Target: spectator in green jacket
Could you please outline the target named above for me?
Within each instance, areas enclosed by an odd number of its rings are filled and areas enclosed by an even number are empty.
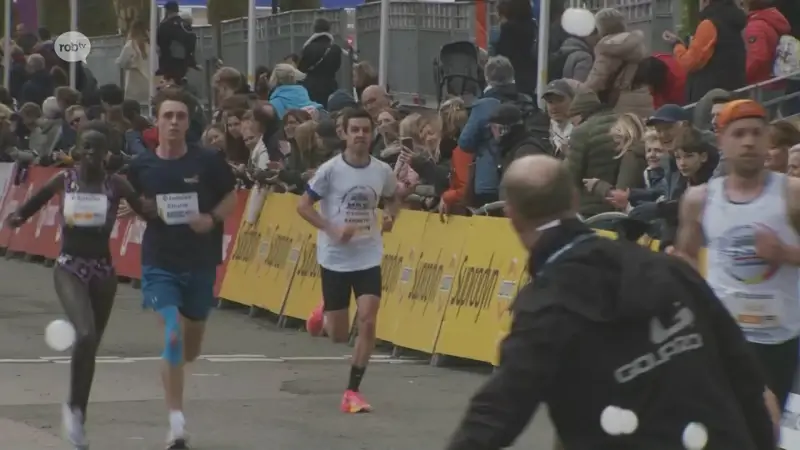
[[[570,107],[569,114],[577,123],[571,134],[566,159],[567,164],[580,193],[580,214],[587,217],[615,209],[601,196],[584,190],[584,179],[596,179],[613,185],[617,182],[620,160],[617,156],[617,146],[610,132],[619,116],[601,102],[595,92],[581,88],[574,98]]]

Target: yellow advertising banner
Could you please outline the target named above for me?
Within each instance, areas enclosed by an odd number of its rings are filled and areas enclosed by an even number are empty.
[[[464,245],[464,237],[468,235],[470,221],[465,217],[451,217],[447,223],[442,223],[439,214],[427,214],[418,252],[409,281],[410,288],[403,291],[403,295],[395,298],[395,303],[389,317],[384,317],[381,326],[391,325],[393,329],[391,342],[400,347],[433,354],[435,344],[459,266]]]
[[[395,343],[395,325],[398,312],[398,307],[403,298],[407,296],[413,286],[411,282],[416,259],[424,251],[421,247],[428,214],[416,211],[404,211],[398,216],[392,232],[383,234],[384,252],[381,268],[382,272],[382,298],[377,323],[377,338],[384,341]]]
[[[287,213],[295,210],[297,203],[297,197],[289,194],[279,194],[269,193],[258,221],[261,235],[256,259],[249,269],[247,280],[250,284],[250,288],[254,293],[253,304],[259,307],[274,313],[280,313],[289,290],[292,277],[300,255],[303,236],[297,226],[302,220],[298,215]]]
[[[252,306],[255,292],[250,289],[251,285],[246,282],[248,267],[255,258],[261,237],[257,224],[249,224],[245,215],[243,215],[232,253],[226,267],[225,274],[219,296],[224,299],[247,306]]]
[[[436,353],[497,364],[499,342],[508,332],[511,318],[509,307],[520,287],[529,281],[526,264],[528,256],[506,219],[483,217],[452,217],[442,224],[439,215],[415,211],[402,211],[393,230],[383,235],[384,253],[382,264],[382,294],[377,333],[379,339],[401,347],[429,353]],[[295,213],[297,196],[285,194],[268,194],[257,224],[250,224],[243,220],[227,268],[220,297],[245,305],[253,305],[290,317],[304,320],[322,300],[320,268],[317,262],[317,231]],[[638,244],[658,250],[658,241],[643,238]],[[615,233],[597,230],[599,235],[614,239]],[[701,251],[700,267],[705,268],[705,251]],[[351,321],[357,313],[354,302],[350,311]]]
[[[296,202],[296,197],[283,194],[268,194],[257,223],[249,224],[244,219],[234,247],[234,251],[228,264],[220,296],[225,299],[246,305],[253,305],[278,314],[281,310],[300,251],[300,237],[293,226],[300,218],[286,213]]]
[[[294,225],[300,249],[299,260],[291,282],[290,288],[283,309],[283,315],[297,319],[306,320],[312,311],[322,300],[322,291],[320,273],[320,267],[317,261],[317,231],[314,227],[298,216],[298,220]]]
[[[507,220],[484,217],[471,217],[471,226],[463,237],[464,245],[459,266],[434,351],[442,354],[492,363],[496,360],[497,346],[508,326],[510,304],[524,278],[527,255]]]

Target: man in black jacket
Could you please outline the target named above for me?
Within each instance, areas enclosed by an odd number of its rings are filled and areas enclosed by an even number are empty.
[[[530,254],[528,266],[535,281],[523,287],[514,302],[512,327],[501,347],[500,365],[482,389],[475,395],[447,450],[491,450],[510,447],[543,401],[548,404],[550,416],[565,449],[614,449],[671,450],[683,448],[682,435],[690,422],[707,433],[707,450],[774,450],[780,414],[772,421],[766,405],[775,410],[774,396],[765,389],[765,379],[740,330],[696,270],[678,258],[652,252],[635,244],[598,237],[575,217],[577,205],[574,183],[560,161],[546,156],[527,156],[513,162],[500,185],[506,197],[506,213]],[[601,427],[601,415],[610,405],[638,418],[638,423],[622,432]]]
[[[308,92],[310,99],[322,105],[326,110],[329,97],[339,88],[336,77],[342,63],[342,48],[335,43],[331,30],[331,25],[329,21],[323,18],[316,18],[313,27],[313,33],[305,43],[302,50],[300,60],[297,66],[299,70],[307,75],[303,83]]]
[[[180,15],[178,3],[174,1],[168,1],[164,7],[166,17],[159,25],[157,31],[158,60],[159,66],[156,74],[174,82],[179,82],[184,79],[190,67],[194,66],[194,53],[196,45],[196,35],[192,32],[191,27]]]
[[[498,165],[503,173],[514,160],[529,155],[552,155],[552,149],[547,135],[536,137],[526,127],[522,112],[519,107],[512,103],[500,104],[489,118],[489,125],[496,143]]]

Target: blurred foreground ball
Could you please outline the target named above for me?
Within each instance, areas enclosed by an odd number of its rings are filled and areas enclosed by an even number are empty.
[[[59,319],[53,321],[46,327],[45,334],[45,342],[50,348],[56,351],[62,352],[67,350],[74,344],[76,337],[76,331],[70,322]]]
[[[596,25],[594,14],[589,10],[581,8],[567,8],[561,18],[561,23],[562,27],[568,34],[580,37],[587,37],[594,32]]]

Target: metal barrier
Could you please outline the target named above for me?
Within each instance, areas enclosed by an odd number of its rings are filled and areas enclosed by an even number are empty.
[[[491,28],[498,23],[495,2],[456,2],[394,1],[390,3],[389,20],[389,61],[387,79],[395,98],[402,103],[435,106],[436,88],[431,75],[433,61],[444,44],[460,40],[476,42],[485,41]],[[357,44],[360,57],[377,66],[379,58],[380,2],[358,6],[354,9],[332,9],[297,11],[256,18],[256,63],[272,67],[290,54],[301,52],[304,43],[312,33],[314,18],[325,17],[330,21],[336,42],[346,49],[351,41]],[[569,0],[595,11],[605,7],[615,7],[624,13],[631,27],[644,31],[651,48],[658,50],[663,46],[659,35],[666,29],[675,29],[675,18],[681,16],[673,11],[672,0]],[[220,42],[221,54],[217,54],[212,26],[193,27],[198,36],[196,59],[200,63],[211,57],[219,57],[225,64],[247,73],[247,19],[241,18],[222,22],[220,29]],[[112,83],[122,84],[121,74],[115,62],[124,44],[124,38],[120,36],[91,37],[92,51],[86,62],[101,84]],[[338,78],[340,87],[352,86],[352,58],[346,58]],[[209,101],[202,78],[211,75],[190,70],[189,81],[200,88],[202,100]]]
[[[740,95],[745,96],[759,102],[767,108],[770,113],[770,118],[779,118],[779,111],[782,105],[792,100],[800,101],[800,92],[789,94],[776,95],[777,91],[769,89],[776,83],[784,82],[790,79],[796,79],[800,78],[800,72],[796,72],[791,74],[774,78],[758,83],[742,87],[734,92]],[[685,109],[692,110],[696,107],[697,103],[684,106]]]

